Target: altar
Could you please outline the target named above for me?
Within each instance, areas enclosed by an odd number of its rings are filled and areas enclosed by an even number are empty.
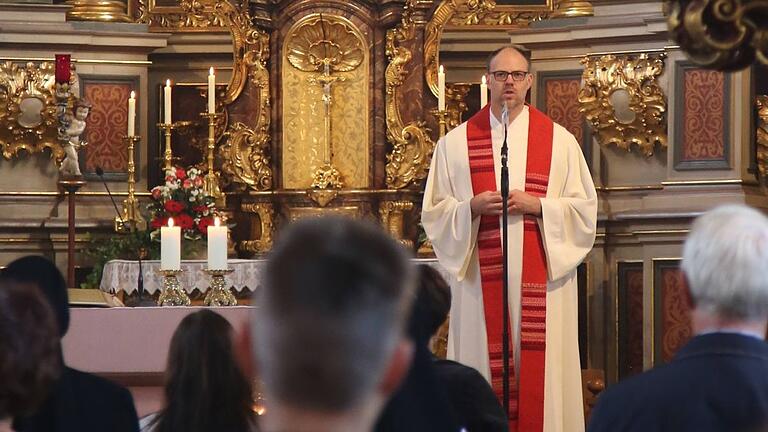
[[[101,291],[118,296],[130,296],[137,292],[140,266],[143,277],[145,292],[150,295],[154,295],[162,290],[162,276],[159,271],[160,261],[156,260],[142,261],[141,266],[138,261],[124,260],[111,260],[105,265],[100,285]],[[263,271],[267,261],[263,259],[229,259],[228,264],[233,271],[225,277],[227,288],[236,293],[238,297],[246,297],[258,289]],[[204,294],[209,290],[210,278],[204,272],[206,261],[202,260],[186,260],[181,262],[182,273],[177,277],[182,289],[189,295],[198,294]],[[426,264],[438,270],[443,277],[452,284],[455,278],[442,267],[435,258],[415,258],[410,261],[415,264]]]

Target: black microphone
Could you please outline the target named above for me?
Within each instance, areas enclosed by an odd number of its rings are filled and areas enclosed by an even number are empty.
[[[103,176],[104,172],[102,168],[99,166],[95,168],[95,172],[102,182],[113,205],[117,215],[118,219],[123,226],[125,226],[125,223],[120,212],[112,194]]]
[[[103,176],[104,172],[102,168],[99,166],[95,168],[95,172],[102,182],[112,203],[117,215],[117,217],[123,227],[125,227],[125,221],[124,221],[112,194]],[[139,296],[138,305],[142,305],[144,303],[143,298],[144,290],[142,260],[142,251],[139,251],[138,255],[139,273],[137,283],[137,289]]]

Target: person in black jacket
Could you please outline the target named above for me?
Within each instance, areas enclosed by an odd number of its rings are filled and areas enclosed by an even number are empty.
[[[722,431],[747,432],[768,430],[768,344],[764,341],[768,312],[768,219],[759,212],[744,206],[730,206],[714,209],[696,220],[683,248],[682,269],[685,275],[692,307],[691,318],[694,337],[679,351],[671,362],[608,388],[600,397],[591,417],[588,430],[592,432],[653,431],[695,432]]]
[[[508,424],[502,408],[491,387],[479,372],[472,368],[451,360],[438,359],[429,350],[430,340],[446,320],[451,306],[451,288],[436,269],[424,264],[417,266],[418,286],[409,326],[409,334],[417,345],[413,366],[402,388],[394,395],[377,424],[377,431],[448,431],[461,429],[470,432],[508,432]]]
[[[66,432],[70,431],[87,432],[91,431],[138,432],[138,419],[131,394],[124,388],[105,379],[67,367],[60,352],[63,368],[60,378],[54,383],[50,394],[37,411],[30,415],[14,419],[13,428],[19,432]],[[61,339],[66,333],[69,326],[69,309],[66,283],[61,273],[52,262],[41,256],[27,256],[14,261],[0,272],[0,279],[36,285],[48,301],[56,317],[58,333]]]

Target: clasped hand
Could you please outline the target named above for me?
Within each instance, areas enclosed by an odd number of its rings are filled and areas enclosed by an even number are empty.
[[[541,216],[541,203],[539,198],[522,191],[516,190],[510,190],[507,205],[509,214],[514,215],[526,215]],[[474,196],[470,202],[471,211],[473,217],[480,215],[501,215],[502,211],[502,199],[500,191],[486,191]]]

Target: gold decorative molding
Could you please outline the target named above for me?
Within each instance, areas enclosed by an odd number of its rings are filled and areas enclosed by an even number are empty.
[[[612,145],[630,151],[632,143],[636,145],[647,158],[653,154],[656,144],[663,149],[667,149],[666,123],[665,118],[666,100],[658,81],[659,76],[663,73],[665,53],[652,54],[628,55],[605,55],[598,57],[585,57],[580,61],[585,67],[582,77],[583,87],[579,93],[580,110],[591,125],[599,143],[605,146]]]
[[[471,83],[451,83],[446,85],[446,101],[448,117],[447,118],[447,130],[451,130],[461,124],[463,115],[468,109],[466,102],[466,97],[470,90],[472,85]]]
[[[768,172],[768,95],[758,95],[756,98],[757,122],[756,129],[756,156],[759,175],[762,183],[768,185],[766,181],[766,175]]]
[[[149,25],[151,31],[199,32],[205,32],[215,30],[223,31],[225,24],[219,14],[215,13],[215,9],[221,4],[226,3],[232,7],[228,0],[180,0],[177,6],[159,6],[156,0],[137,0],[137,15],[136,22]]]
[[[224,135],[224,141],[219,148],[219,153],[222,159],[222,172],[234,182],[244,184],[254,190],[266,190],[271,188],[273,183],[273,174],[269,159],[270,128],[270,83],[267,62],[270,56],[269,35],[265,32],[252,26],[250,17],[247,10],[240,11],[227,1],[220,1],[215,5],[214,13],[231,32],[233,43],[233,73],[225,94],[220,103],[225,106],[234,102],[240,95],[247,84],[258,90],[258,111],[255,115],[255,123],[252,127],[239,122],[229,128]]]
[[[230,174],[235,182],[243,183],[256,190],[271,190],[273,177],[268,154],[269,148],[268,144],[269,138],[268,134],[261,134],[241,122],[236,122],[225,134],[226,141],[219,149],[224,160],[222,168],[223,172]]]
[[[671,37],[675,40],[694,62],[705,67],[727,71],[742,69],[753,63],[755,58],[768,66],[768,3],[764,0],[673,0],[667,1],[668,15],[668,26]]]
[[[4,158],[10,159],[18,155],[21,150],[34,154],[50,148],[52,156],[58,161],[64,159],[64,151],[58,139],[57,101],[55,91],[54,63],[50,62],[35,63],[29,62],[24,65],[19,65],[10,61],[0,63],[0,142]]]
[[[393,146],[392,152],[387,155],[387,163],[385,169],[387,186],[396,189],[404,188],[413,182],[425,178],[428,171],[434,144],[423,121],[415,121],[404,125],[399,108],[399,88],[402,84],[407,73],[406,66],[412,58],[412,53],[401,45],[405,42],[413,40],[415,31],[415,23],[413,19],[411,9],[415,0],[409,0],[405,7],[401,22],[393,29],[388,30],[386,36],[386,52],[389,62],[385,72],[386,92],[386,114],[387,136],[388,140]]]
[[[113,0],[70,0],[65,3],[71,5],[71,9],[66,12],[66,21],[85,21],[108,22],[131,22],[132,20],[127,14],[127,6],[125,1]]]
[[[382,225],[389,234],[409,250],[413,249],[413,241],[408,239],[404,239],[404,212],[413,210],[414,205],[412,201],[397,200],[395,201],[385,201],[381,203],[379,211]]]
[[[338,207],[328,207],[324,208],[308,207],[292,207],[287,210],[288,216],[290,222],[294,222],[303,218],[312,217],[322,217],[332,215],[353,218],[360,218],[362,214],[361,209],[357,206],[342,206]]]
[[[273,244],[274,224],[274,211],[271,203],[246,203],[241,206],[241,211],[257,216],[258,222],[251,225],[251,232],[249,236],[252,240],[247,240],[239,242],[239,249],[251,253],[262,254],[268,252],[271,248]]]

